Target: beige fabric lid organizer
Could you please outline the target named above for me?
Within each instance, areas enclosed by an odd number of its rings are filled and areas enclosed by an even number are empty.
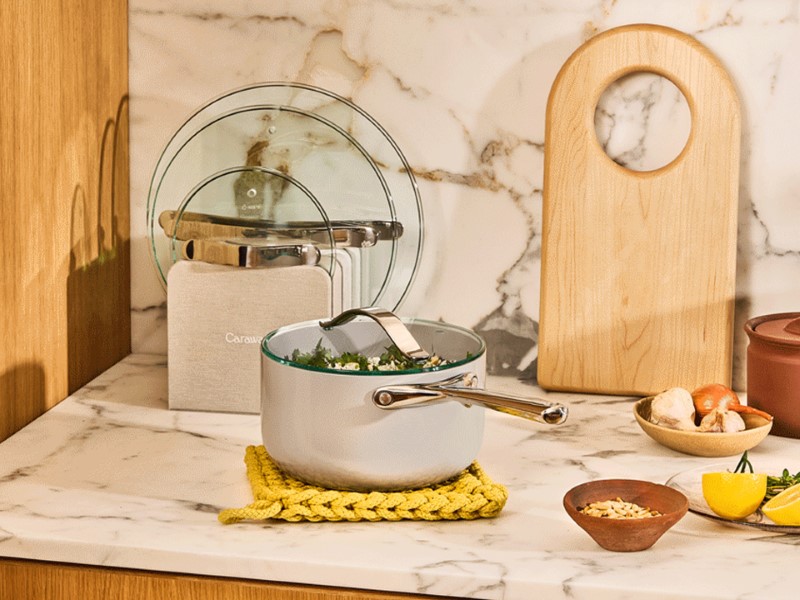
[[[168,277],[168,373],[169,407],[175,409],[252,413],[260,413],[260,341],[266,333],[284,325],[331,315],[332,279],[323,268],[316,266],[303,266],[257,269],[241,268],[181,260],[171,268]]]
[[[689,388],[712,382],[731,384],[740,139],[739,103],[733,83],[720,62],[693,37],[659,25],[630,25],[606,31],[589,40],[566,61],[553,84],[547,106],[545,152],[541,293],[538,382],[545,389],[646,396],[676,385]],[[594,113],[600,96],[611,83],[628,74],[646,70],[671,80],[685,96],[691,112],[691,131],[684,149],[671,163],[651,172],[634,172],[613,162],[598,143],[594,127]]]

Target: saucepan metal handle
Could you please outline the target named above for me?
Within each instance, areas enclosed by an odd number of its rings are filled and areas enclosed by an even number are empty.
[[[320,250],[313,244],[282,243],[274,240],[269,241],[265,239],[260,243],[250,243],[254,240],[240,239],[193,239],[183,242],[180,248],[182,258],[189,260],[229,266],[256,268],[281,267],[302,265],[311,266],[318,264],[321,256]]]
[[[393,409],[411,407],[438,401],[454,399],[467,405],[474,404],[526,419],[550,425],[562,424],[568,417],[568,409],[565,405],[498,393],[476,387],[478,378],[474,373],[466,373],[436,383],[385,386],[375,390],[372,395],[373,403],[383,409]]]
[[[323,245],[330,244],[330,239],[336,247],[366,248],[371,247],[381,240],[395,240],[402,236],[403,228],[399,222],[391,221],[332,221],[328,223],[309,221],[298,221],[280,222],[269,220],[232,217],[202,213],[186,212],[167,210],[159,214],[159,223],[167,236],[180,240],[203,238],[243,237],[256,238],[277,235],[300,239],[306,239]]]

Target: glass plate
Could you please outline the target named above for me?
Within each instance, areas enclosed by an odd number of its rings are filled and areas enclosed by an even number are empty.
[[[236,167],[256,165],[281,170],[306,186],[319,200],[331,221],[365,220],[398,221],[402,227],[402,235],[360,252],[362,305],[379,304],[391,309],[397,308],[408,292],[421,257],[423,232],[421,201],[411,169],[395,142],[373,118],[351,102],[329,91],[298,83],[263,83],[228,92],[197,110],[175,133],[166,146],[153,173],[148,200],[148,223],[152,255],[164,283],[169,265],[170,248],[158,225],[159,214],[165,210],[175,210],[197,183],[213,173]]]
[[[714,513],[708,506],[703,496],[701,479],[704,472],[722,472],[736,468],[736,459],[728,462],[709,465],[689,470],[676,474],[667,481],[666,485],[680,491],[688,498],[690,511],[703,517],[728,525],[741,528],[756,529],[770,532],[786,534],[800,534],[800,526],[784,526],[775,524],[759,510],[749,516],[744,520],[734,520],[722,518]],[[770,475],[777,476],[787,467],[793,474],[800,467],[795,459],[758,458],[752,461],[756,472],[765,472]]]

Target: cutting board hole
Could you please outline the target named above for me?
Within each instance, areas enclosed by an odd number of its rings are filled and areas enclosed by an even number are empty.
[[[614,162],[630,170],[643,172],[656,170],[669,164],[678,156],[686,145],[691,129],[691,113],[687,99],[674,83],[663,76],[650,72],[634,72],[615,81],[602,93],[595,110],[594,121],[598,141],[605,152]]]

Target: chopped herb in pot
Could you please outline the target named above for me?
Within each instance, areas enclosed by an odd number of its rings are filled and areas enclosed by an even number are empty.
[[[369,357],[360,353],[345,352],[338,356],[333,356],[330,350],[322,345],[321,338],[314,349],[309,352],[302,352],[297,348],[286,359],[299,364],[312,367],[337,370],[360,371],[397,371],[444,366],[449,362],[434,354],[424,363],[417,362],[403,355],[395,344],[385,348],[384,352],[378,356]]]

